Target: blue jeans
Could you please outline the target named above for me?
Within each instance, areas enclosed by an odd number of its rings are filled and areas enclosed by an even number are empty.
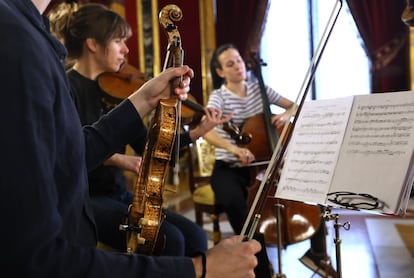
[[[207,236],[204,230],[192,221],[177,213],[166,208],[166,217],[161,224],[159,232],[159,236],[165,235],[165,246],[160,255],[177,256],[193,256],[200,252],[205,252],[207,249]],[[118,231],[123,217],[128,213],[128,207],[132,202],[133,195],[130,191],[120,195],[107,195],[92,196],[91,198],[97,227],[98,239],[105,244],[122,252],[126,252],[126,236],[124,232]]]

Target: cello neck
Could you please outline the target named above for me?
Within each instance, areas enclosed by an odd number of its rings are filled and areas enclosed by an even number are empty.
[[[269,147],[272,151],[274,149],[278,141],[278,137],[276,128],[272,125],[271,120],[272,114],[270,108],[270,104],[267,96],[265,82],[264,84],[261,68],[262,62],[260,58],[259,59],[255,53],[252,55],[253,63],[253,72],[257,79],[259,83],[260,91],[262,97],[263,111],[268,142],[269,143]]]

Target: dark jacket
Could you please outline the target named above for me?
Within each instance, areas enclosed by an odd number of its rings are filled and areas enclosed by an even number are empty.
[[[1,128],[0,145],[3,149],[2,153],[0,179],[0,207],[3,222],[0,234],[0,245],[3,249],[0,261],[0,277],[7,277],[142,277],[194,277],[194,270],[190,258],[148,257],[137,255],[121,255],[105,253],[96,249],[96,230],[90,207],[87,176],[87,169],[95,167],[117,149],[139,136],[144,125],[130,102],[125,101],[95,124],[82,128],[74,105],[71,99],[69,85],[63,64],[66,52],[62,45],[48,32],[48,23],[39,13],[30,0],[1,0],[0,5],[0,33],[4,39],[0,45],[0,74],[2,81],[0,88],[3,104],[0,114]]]

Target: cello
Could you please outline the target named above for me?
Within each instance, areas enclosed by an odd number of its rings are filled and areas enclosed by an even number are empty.
[[[120,226],[120,229],[126,231],[127,253],[158,254],[162,245],[163,238],[159,236],[159,228],[165,216],[162,208],[164,187],[169,167],[175,140],[180,120],[180,106],[181,102],[175,97],[171,97],[160,101],[156,108],[150,124],[142,161],[137,180],[133,190],[134,195],[132,204],[130,206],[128,215],[125,220],[126,223]],[[164,27],[168,37],[168,49],[166,58],[164,68],[182,66],[183,62],[183,51],[181,47],[181,39],[177,28],[173,21],[179,21],[182,17],[181,9],[175,5],[167,5],[160,11],[159,16],[160,24]],[[177,78],[172,83],[173,88],[179,86],[182,78]]]
[[[270,108],[270,104],[266,93],[266,89],[261,70],[262,61],[255,53],[251,53],[251,60],[249,63],[252,69],[253,73],[257,78],[259,85],[262,99],[263,113],[254,116],[250,118],[243,124],[242,133],[252,134],[252,139],[248,146],[250,151],[255,155],[257,161],[262,161],[269,160],[278,140],[278,132],[275,126],[271,122],[272,114]]]
[[[319,226],[320,222],[320,210],[318,206],[290,200],[279,199],[274,197],[277,186],[273,185],[266,196],[261,196],[264,204],[261,217],[257,226],[257,232],[264,234],[266,245],[282,245],[284,246],[302,241],[308,239],[315,233]],[[257,158],[257,161],[268,161],[280,137],[282,145],[287,144],[286,139],[282,138],[283,127],[278,129],[271,123],[271,116],[270,105],[266,93],[266,89],[261,71],[262,61],[253,53],[250,62],[254,74],[258,80],[261,91],[263,102],[263,114],[259,114],[248,119],[243,126],[241,131],[244,133],[252,134],[252,140],[247,146]],[[253,201],[253,197],[257,193],[258,187],[263,177],[263,170],[255,174],[256,179],[253,184],[249,189],[248,206],[251,207]],[[278,219],[276,209],[280,210],[280,216]],[[291,127],[288,122],[287,132],[289,132]]]
[[[254,198],[251,198],[251,206],[240,236],[240,241],[252,239],[257,229],[267,202],[267,198],[277,186],[278,181],[285,154],[296,123],[301,110],[305,102],[308,92],[313,81],[321,58],[333,29],[335,25],[342,7],[342,1],[338,0],[334,6],[333,9],[315,53],[312,58],[310,65],[306,74],[295,103],[299,103],[296,114],[291,124],[291,128],[288,128],[290,123],[286,122],[280,135],[281,140],[278,140],[276,147],[273,151],[273,153],[258,187]],[[281,254],[282,238],[280,235],[277,240],[278,248],[278,261],[279,271],[276,277],[285,277],[282,273]],[[276,204],[277,206],[276,212],[277,230],[278,234],[281,235],[281,221],[280,205]],[[341,272],[339,252],[337,252],[337,268],[340,276]],[[293,116],[291,110],[289,118]],[[275,197],[272,197],[276,200],[279,200]]]

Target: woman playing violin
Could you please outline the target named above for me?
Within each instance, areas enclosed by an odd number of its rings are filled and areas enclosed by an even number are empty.
[[[121,16],[101,5],[95,4],[88,4],[82,6],[71,14],[63,31],[63,40],[68,51],[68,57],[74,62],[73,67],[67,72],[71,86],[71,92],[80,117],[82,125],[92,124],[109,112],[108,107],[105,103],[106,94],[98,84],[97,77],[104,72],[117,72],[125,62],[125,58],[129,51],[126,42],[131,35],[131,28]],[[133,193],[127,190],[127,184],[124,171],[138,172],[142,158],[137,155],[127,155],[124,146],[96,168],[89,171],[89,182],[91,199],[98,231],[98,237],[100,241],[117,250],[126,252],[126,234],[118,230],[123,218],[128,213],[128,206],[132,203]],[[197,253],[207,251],[207,239],[204,230],[188,219],[172,211],[167,209],[165,218],[160,227],[160,235],[166,235],[165,246],[159,251],[161,255],[193,256]],[[206,110],[205,120],[188,133],[181,136],[183,145],[196,139],[215,126],[223,121],[221,112],[215,109]],[[142,154],[146,140],[146,132],[143,130],[140,137],[130,144],[136,154]]]
[[[240,235],[248,213],[247,201],[248,195],[248,189],[252,180],[251,173],[247,167],[256,159],[249,146],[241,147],[236,142],[220,125],[208,133],[203,137],[216,147],[216,161],[212,175],[212,186],[217,200],[224,208],[234,232]],[[223,110],[223,115],[234,113],[232,121],[235,125],[240,127],[250,118],[264,111],[261,96],[259,82],[247,79],[246,65],[237,48],[231,44],[224,44],[217,48],[212,56],[210,67],[215,90],[210,95],[207,107]],[[285,109],[284,113],[272,116],[271,123],[277,127],[283,126],[286,121],[290,120],[288,115],[295,114],[288,109],[296,109],[294,103],[281,95],[267,85],[265,89],[270,104],[276,105]],[[311,248],[321,253],[325,251],[323,241],[318,240]]]

